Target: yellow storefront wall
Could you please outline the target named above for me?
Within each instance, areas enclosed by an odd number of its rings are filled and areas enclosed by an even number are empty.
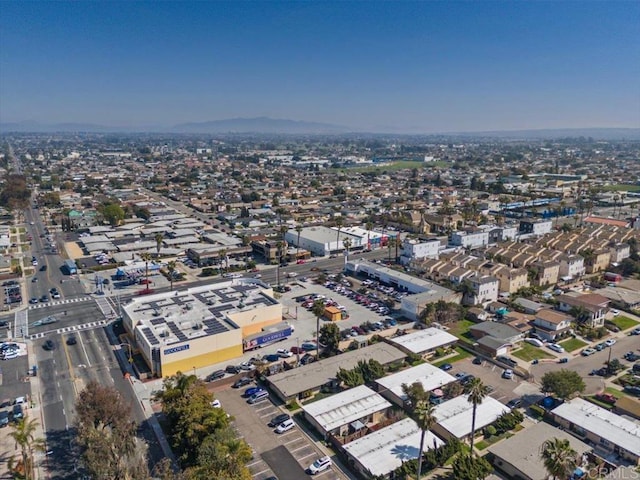
[[[162,377],[174,375],[179,371],[188,374],[193,373],[193,368],[200,368],[205,367],[241,356],[243,352],[242,345],[236,345],[230,347],[202,354],[168,363],[163,363],[162,368]]]
[[[264,327],[282,322],[282,305],[278,303],[268,306],[262,306],[252,310],[230,313],[229,318],[241,328],[243,338],[250,335],[260,332]]]

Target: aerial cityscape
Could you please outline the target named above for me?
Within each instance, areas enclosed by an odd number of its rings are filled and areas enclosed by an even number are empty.
[[[640,51],[639,2],[8,2],[0,11],[0,480],[304,480],[547,480],[640,479]]]

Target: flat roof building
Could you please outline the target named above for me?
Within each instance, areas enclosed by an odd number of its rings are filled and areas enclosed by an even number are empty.
[[[518,478],[524,480],[548,480],[549,475],[540,456],[541,448],[545,441],[552,438],[556,438],[569,441],[571,448],[576,451],[579,456],[591,451],[591,447],[568,433],[544,422],[540,422],[522,431],[507,439],[489,447],[489,451],[494,455],[493,463],[498,469],[507,474],[509,478]]]
[[[425,363],[412,367],[376,380],[378,387],[378,391],[381,395],[400,406],[404,406],[407,396],[403,393],[402,384],[411,385],[417,382],[421,383],[426,392],[432,391],[456,380],[454,377],[439,368],[428,363]]]
[[[421,355],[428,355],[435,351],[435,349],[455,344],[458,339],[453,335],[443,330],[433,327],[423,329],[408,334],[388,339],[392,344],[405,351]]]
[[[241,356],[243,352],[242,341],[244,337],[261,331],[264,327],[282,322],[282,305],[272,297],[272,290],[255,279],[241,279],[220,283],[201,286],[182,291],[167,292],[135,298],[123,308],[123,326],[134,339],[135,346],[145,360],[154,376],[165,377],[180,371],[184,372],[203,367]]]
[[[436,419],[436,423],[433,428],[434,432],[443,439],[454,437],[459,439],[463,439],[469,436],[471,432],[472,417],[473,405],[468,401],[468,395],[462,395],[447,401],[436,406],[434,412]],[[477,405],[475,426],[477,431],[481,430],[492,423],[503,414],[511,411],[508,407],[491,397],[488,396],[483,399],[482,403]]]
[[[616,459],[621,458],[636,464],[640,464],[640,424],[620,416],[581,398],[576,398],[560,405],[551,411],[554,420],[579,438],[588,440],[591,444],[595,445],[594,452],[617,464],[621,463]]]
[[[336,374],[340,368],[351,369],[355,367],[360,360],[368,362],[371,358],[384,365],[403,362],[406,357],[405,353],[393,346],[383,342],[379,342],[369,346],[324,359],[294,369],[270,376],[267,379],[274,393],[284,402],[298,398],[306,398],[319,391],[322,386],[328,383],[336,382]]]
[[[346,444],[343,448],[349,459],[352,466],[365,478],[372,478],[378,476],[388,477],[390,473],[407,461],[418,458],[421,436],[421,431],[413,419],[406,418]],[[431,432],[427,432],[425,436],[424,447],[426,451],[435,447],[439,447],[444,443]]]
[[[305,417],[325,439],[328,435],[343,436],[376,425],[380,420],[385,418],[386,411],[391,407],[391,403],[367,386],[361,385],[344,391],[331,396],[302,406]]]

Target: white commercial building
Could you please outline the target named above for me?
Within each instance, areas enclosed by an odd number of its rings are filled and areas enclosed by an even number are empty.
[[[436,418],[436,423],[433,430],[436,434],[445,439],[453,437],[459,439],[463,439],[470,435],[471,431],[473,406],[468,400],[468,395],[462,395],[447,401],[435,407],[434,414]],[[477,405],[475,426],[477,431],[481,431],[485,427],[497,420],[502,414],[510,412],[510,409],[503,404],[488,395],[483,399],[482,403]]]
[[[294,229],[288,230],[285,234],[285,241],[290,245],[294,245],[299,248],[307,250],[317,256],[326,256],[332,253],[345,251],[344,241],[348,239],[350,243],[349,250],[357,249],[361,249],[365,246],[367,241],[366,237],[349,233],[342,229],[335,229],[322,226],[315,226],[313,227],[306,227],[302,229],[299,235],[300,242],[298,245],[298,232]]]
[[[357,471],[366,478],[381,476],[386,477],[404,462],[418,458],[421,438],[421,431],[413,419],[407,418],[346,444],[343,448]],[[424,446],[425,451],[443,445],[442,441],[430,432],[426,432]]]
[[[402,253],[400,259],[401,263],[406,265],[415,260],[421,260],[427,258],[437,258],[440,250],[440,240],[435,239],[424,242],[420,242],[410,239],[406,239],[402,245]]]
[[[405,351],[421,355],[426,355],[432,353],[438,348],[446,347],[455,344],[458,339],[453,335],[443,330],[433,327],[416,331],[412,333],[395,337],[390,339],[390,343]]]
[[[593,445],[595,452],[618,464],[614,458],[618,457],[636,464],[640,464],[640,424],[600,407],[581,398],[576,398],[555,408],[551,412],[555,421],[575,435]]]
[[[386,412],[391,407],[391,403],[367,386],[361,385],[320,400],[303,405],[302,408],[306,419],[325,437],[329,434],[339,436],[345,435],[377,424],[381,419],[386,418]]]
[[[472,231],[461,231],[453,232],[451,238],[451,243],[452,245],[471,249],[485,247],[489,244],[489,232],[481,230],[474,230]]]
[[[439,368],[428,363],[424,363],[414,367],[403,370],[376,380],[378,387],[378,392],[386,398],[398,405],[403,406],[407,396],[403,393],[402,384],[411,385],[417,382],[421,384],[426,392],[430,392],[456,380],[454,377]]]

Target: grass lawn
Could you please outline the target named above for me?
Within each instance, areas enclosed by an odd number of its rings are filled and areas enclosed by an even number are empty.
[[[616,184],[612,185],[608,185],[603,188],[603,190],[608,191],[623,191],[636,192],[640,191],[640,185],[632,184]]]
[[[605,390],[606,393],[609,393],[618,399],[623,397],[627,394],[626,393],[620,390],[616,389],[612,387],[606,387]]]
[[[469,329],[476,324],[469,320],[464,319],[456,322],[450,326],[448,332],[453,335],[464,340],[468,340]]]
[[[554,357],[540,348],[525,342],[522,342],[520,349],[511,352],[512,355],[526,361],[531,361],[534,359],[554,358]]]
[[[636,326],[640,323],[628,317],[624,316],[617,316],[619,317],[615,317],[610,321],[613,323],[619,328],[622,330],[626,330]]]
[[[460,347],[456,347],[454,350],[458,353],[451,357],[446,358],[433,363],[434,366],[439,367],[446,363],[452,363],[472,356],[472,354],[465,350]]]
[[[559,343],[567,352],[572,352],[579,349],[586,347],[588,344],[576,338],[572,338],[570,339],[569,339]]]

